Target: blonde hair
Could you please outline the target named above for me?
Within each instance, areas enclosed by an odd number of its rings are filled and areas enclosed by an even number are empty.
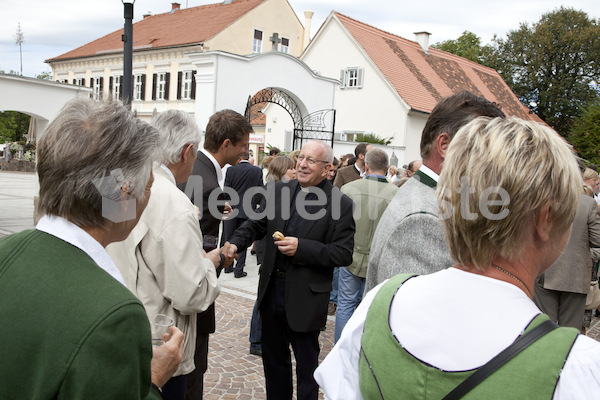
[[[586,168],[583,173],[583,180],[585,181],[594,179],[594,180],[599,178],[599,173],[590,168]]]
[[[584,183],[583,186],[583,194],[584,194],[593,198],[594,197],[594,193],[592,188],[588,185]]]
[[[575,158],[570,147],[556,132],[540,124],[512,117],[500,118],[479,117],[460,129],[449,146],[437,190],[440,215],[444,220],[446,235],[452,258],[463,266],[473,264],[476,268],[483,269],[498,255],[512,261],[518,260],[523,250],[525,235],[538,216],[543,207],[550,205],[549,218],[556,238],[568,230],[574,218],[583,181]],[[486,210],[482,206],[482,200],[487,201]]]

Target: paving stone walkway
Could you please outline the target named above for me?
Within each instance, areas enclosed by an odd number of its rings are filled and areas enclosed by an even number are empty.
[[[220,294],[216,302],[216,332],[210,337],[209,348],[208,368],[204,384],[205,390],[204,399],[209,400],[217,400],[221,399],[242,400],[266,399],[264,377],[261,357],[249,354],[249,340],[250,320],[254,303],[251,293],[246,292],[229,290]],[[321,332],[320,339],[321,350],[320,361],[327,355],[333,346],[334,322],[329,318],[325,332]],[[228,285],[223,285],[226,290]],[[323,398],[322,392],[319,398]]]

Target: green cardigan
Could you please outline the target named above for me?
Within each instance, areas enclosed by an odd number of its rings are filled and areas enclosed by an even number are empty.
[[[352,199],[354,203],[354,210],[353,214],[356,226],[356,230],[354,238],[354,244],[353,261],[351,265],[347,267],[350,272],[359,277],[364,278],[366,277],[371,244],[375,231],[383,213],[394,197],[399,188],[383,178],[379,178],[373,175],[370,175],[363,179],[356,180],[346,184],[342,187],[341,191]]]
[[[160,399],[160,394],[151,388],[150,365],[152,354],[149,324],[142,304],[123,286],[102,269],[83,251],[49,234],[35,230],[29,230],[0,239],[0,339],[0,399],[7,399]]]

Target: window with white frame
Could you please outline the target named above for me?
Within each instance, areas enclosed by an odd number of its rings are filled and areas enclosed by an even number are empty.
[[[118,75],[113,77],[113,79],[112,98],[117,100],[120,99],[121,91],[121,76]]]
[[[355,67],[351,67],[341,71],[340,79],[342,82],[342,88],[352,88],[357,89],[362,88],[363,84],[363,80],[364,70],[363,68]]]
[[[144,81],[145,75],[141,74],[137,75],[135,75],[134,94],[134,100],[143,100],[143,93]]]
[[[157,76],[157,86],[156,88],[157,100],[165,100],[166,98],[166,94],[165,96],[166,91],[167,79],[167,74],[168,73],[164,72],[162,73],[158,73]]]
[[[93,90],[94,95],[94,99],[97,100],[101,99],[102,95],[102,78],[100,77],[94,77]]]
[[[262,42],[263,32],[259,30],[254,30],[253,44],[252,51],[254,53],[261,53],[262,49]]]
[[[184,71],[182,75],[182,99],[191,99],[192,89],[192,77],[193,71]]]
[[[78,78],[75,80],[75,84],[79,86],[84,86],[85,84],[85,80],[82,78]]]
[[[281,43],[280,48],[281,52],[285,53],[289,53],[289,44],[290,40],[287,38],[281,38]]]

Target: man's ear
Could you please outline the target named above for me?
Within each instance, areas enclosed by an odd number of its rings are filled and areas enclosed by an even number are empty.
[[[186,162],[188,161],[190,157],[195,157],[194,151],[194,145],[191,143],[190,143],[183,146],[182,155],[182,159],[185,163]]]
[[[445,159],[445,155],[447,151],[448,145],[450,144],[451,140],[451,139],[448,133],[442,132],[435,140],[435,142],[436,148],[438,152],[442,159],[442,160]]]

